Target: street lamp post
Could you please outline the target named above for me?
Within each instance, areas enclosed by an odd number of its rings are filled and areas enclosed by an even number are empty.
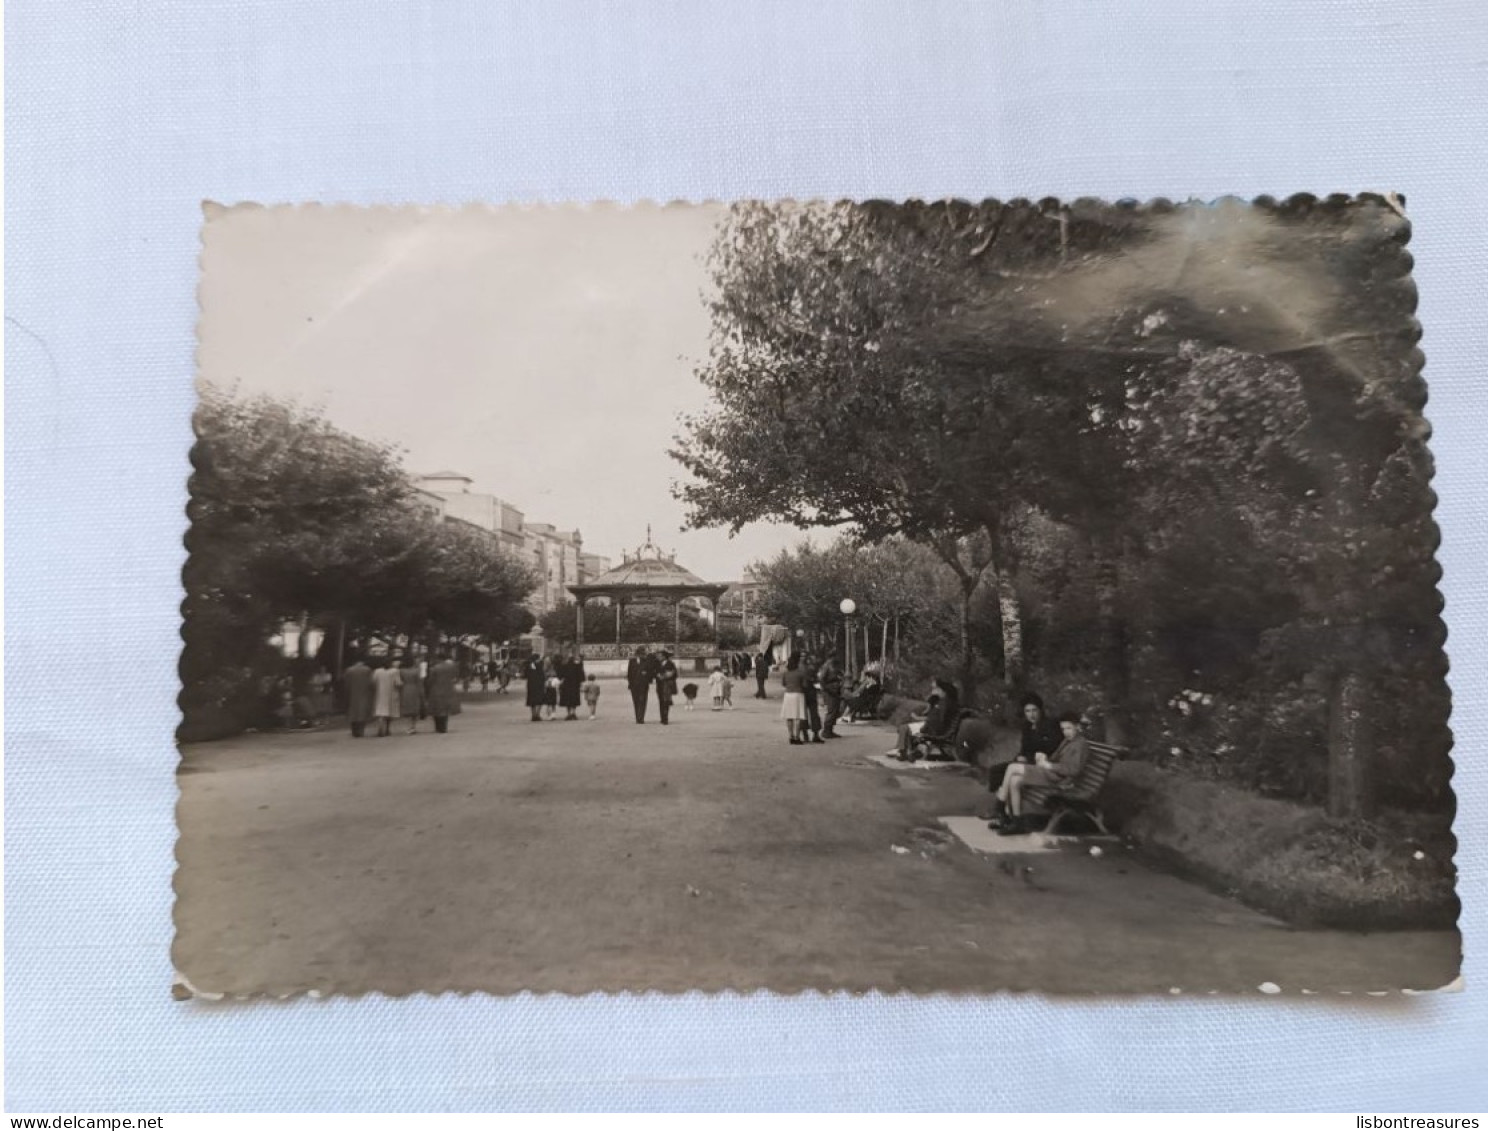
[[[847,671],[847,677],[850,681],[855,678],[854,645],[851,619],[857,607],[853,598],[844,598],[840,603],[839,608],[844,618],[845,662]]]

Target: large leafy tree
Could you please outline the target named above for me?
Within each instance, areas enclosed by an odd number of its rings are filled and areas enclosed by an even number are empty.
[[[366,442],[338,430],[317,413],[265,397],[241,398],[211,388],[204,390],[196,421],[199,442],[194,447],[184,611],[183,706],[234,709],[227,701],[241,700],[272,659],[263,644],[287,619],[319,624],[340,634],[503,638],[526,626],[520,603],[535,585],[530,571],[477,528],[435,521],[411,505],[411,488],[394,449]]]
[[[861,614],[867,615],[868,605],[863,583],[863,565],[867,555],[858,553],[856,546],[840,540],[824,548],[808,542],[780,552],[772,559],[756,563],[750,568],[764,588],[759,612],[770,622],[803,631],[815,642],[840,648],[843,618],[839,608],[844,597],[854,596]]]
[[[863,633],[862,647],[855,652],[862,658],[893,659],[901,642],[914,649],[956,631],[956,618],[946,616],[954,601],[958,585],[954,574],[930,549],[898,538],[867,546],[845,536],[822,548],[808,542],[750,567],[766,588],[762,612],[771,620],[803,630],[817,646],[846,655],[841,631],[846,627],[839,608],[842,597],[851,596],[857,606],[853,628]]]
[[[1019,542],[1027,514],[1043,514],[1082,538],[1095,580],[1095,653],[1108,720],[1119,737],[1131,699],[1129,669],[1134,635],[1151,639],[1160,621],[1237,618],[1235,570],[1193,569],[1165,596],[1175,616],[1157,615],[1150,581],[1193,553],[1196,509],[1254,552],[1246,560],[1266,574],[1261,590],[1294,598],[1283,627],[1250,618],[1281,654],[1300,657],[1329,700],[1331,801],[1337,813],[1368,811],[1374,724],[1390,722],[1377,689],[1402,675],[1401,655],[1420,656],[1435,696],[1441,673],[1424,665],[1440,643],[1434,603],[1429,478],[1403,219],[1391,201],[1298,199],[1284,203],[1117,207],[1089,201],[964,205],[740,206],[714,247],[714,351],[700,375],[715,397],[715,410],[687,423],[676,453],[693,477],[681,490],[696,522],[737,526],[762,518],[847,528],[866,542],[899,533],[935,547],[961,580],[964,656],[974,591],[988,573],[1014,593],[1023,556],[1039,562],[1038,547]],[[1017,605],[1009,601],[1002,616],[1009,672],[1016,659]]]
[[[1227,506],[1257,522],[1288,586],[1304,598],[1291,634],[1294,652],[1311,657],[1330,700],[1330,804],[1338,814],[1370,809],[1374,730],[1389,717],[1376,688],[1407,641],[1429,651],[1435,644],[1427,456],[1405,240],[1409,227],[1392,201],[1299,198],[1284,204],[1226,202],[1151,209],[1140,240],[1119,237],[1120,254],[1062,257],[1058,268],[1010,289],[982,293],[951,313],[930,347],[946,351],[950,367],[972,373],[1014,348],[1020,353],[1025,419],[1032,433],[1052,439],[1071,459],[1032,459],[1020,476],[1033,502],[1086,533],[1102,575],[1102,620],[1122,628],[1120,563],[1142,553],[1196,506]],[[1105,663],[1114,704],[1126,701],[1124,641],[1108,631]],[[1065,211],[1071,231],[1103,223],[1112,210],[1077,202]],[[1382,617],[1381,585],[1394,606]]]
[[[1000,581],[1005,636],[1015,646],[1017,613],[1008,566],[1007,516],[1019,503],[1014,474],[1027,444],[1012,383],[992,365],[968,372],[962,357],[936,347],[931,339],[979,288],[1014,286],[1019,273],[1061,249],[1061,232],[1034,205],[742,205],[733,210],[712,251],[714,332],[710,359],[699,375],[715,396],[714,410],[687,421],[674,453],[693,476],[680,490],[695,524],[739,526],[766,517],[810,527],[846,527],[865,543],[901,535],[933,548],[959,579],[963,679],[970,691],[975,684],[970,626],[974,596],[989,574]],[[1017,647],[1004,647],[1016,676]]]
[[[429,628],[447,635],[497,639],[507,637],[531,623],[530,615],[522,616],[521,602],[533,591],[536,580],[531,570],[514,557],[498,550],[487,532],[464,524],[438,524],[431,540],[429,564],[423,575],[424,617]]]
[[[187,544],[190,555],[184,568],[182,706],[189,719],[204,712],[221,716],[212,729],[241,725],[253,713],[256,679],[270,670],[275,658],[264,642],[287,618],[300,618],[319,596],[333,594],[346,579],[346,571],[321,568],[329,564],[343,532],[375,524],[383,514],[402,511],[409,489],[391,451],[340,433],[320,416],[264,397],[238,398],[223,390],[205,388],[197,412]]]

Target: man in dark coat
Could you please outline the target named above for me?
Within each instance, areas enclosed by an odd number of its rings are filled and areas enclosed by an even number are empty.
[[[801,667],[803,674],[803,687],[807,716],[806,724],[811,736],[810,742],[820,744],[825,743],[822,736],[823,726],[819,702],[819,689],[817,681],[817,666],[815,657],[808,653],[803,656]],[[803,731],[802,737],[804,742],[805,736]]]
[[[634,706],[636,724],[644,723],[650,685],[655,678],[656,670],[654,661],[648,654],[645,646],[638,646],[627,667],[627,682]]]
[[[363,737],[366,722],[372,717],[372,701],[373,697],[372,674],[370,667],[359,658],[343,672],[343,683],[346,695],[348,720],[353,737]]]
[[[766,653],[762,651],[755,657],[754,672],[757,683],[756,699],[767,699],[766,682],[770,668],[769,662]]]
[[[817,674],[817,681],[820,687],[822,703],[823,723],[821,732],[823,739],[840,737],[834,729],[842,710],[843,676],[833,657],[829,656],[822,665]]]
[[[461,707],[456,684],[460,674],[457,664],[443,651],[436,653],[435,661],[430,667],[427,678],[426,700],[428,712],[434,721],[436,733],[447,733],[449,716],[460,713]]]
[[[526,704],[529,708],[532,722],[542,722],[541,710],[545,702],[547,678],[542,657],[534,653],[524,665],[524,676],[526,683]]]

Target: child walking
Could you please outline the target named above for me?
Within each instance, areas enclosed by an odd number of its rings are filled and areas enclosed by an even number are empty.
[[[723,689],[726,678],[720,665],[716,665],[710,675],[708,680],[712,702],[712,711],[718,711],[722,709],[724,696]]]
[[[589,710],[588,719],[593,721],[597,716],[597,706],[601,692],[601,688],[596,676],[591,673],[582,685],[583,698]]]
[[[728,672],[724,670],[721,688],[722,705],[728,710],[733,710],[734,706],[732,702],[732,694],[734,683]]]

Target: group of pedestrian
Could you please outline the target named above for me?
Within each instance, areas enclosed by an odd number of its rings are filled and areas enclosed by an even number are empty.
[[[822,744],[828,739],[840,737],[835,729],[842,708],[843,676],[833,657],[821,662],[810,652],[793,652],[788,658],[781,678],[784,691],[780,717],[786,722],[789,744],[797,745],[813,743]]]
[[[723,666],[727,675],[735,681],[746,681],[754,674],[756,655],[749,652],[730,652],[725,658]]]
[[[668,725],[672,703],[678,693],[679,671],[668,649],[659,649],[653,657],[643,644],[636,648],[627,665],[626,682],[631,695],[637,724],[644,724],[651,688],[655,688],[661,725]]]
[[[532,722],[551,721],[560,707],[565,711],[565,721],[575,721],[581,701],[589,701],[591,719],[596,716],[599,688],[598,682],[588,679],[582,659],[571,647],[557,656],[532,655],[525,665],[526,701]]]
[[[308,730],[320,727],[333,712],[332,677],[324,665],[318,665],[307,673],[302,664],[297,670],[265,675],[260,679],[259,690],[262,706],[260,717],[255,719],[256,728],[270,729],[281,728]]]
[[[492,659],[488,661],[476,663],[472,670],[475,678],[479,680],[482,693],[488,692],[494,682],[498,693],[505,693],[513,677],[514,661],[506,660]],[[468,678],[466,684],[468,691]]]
[[[410,652],[399,658],[385,657],[357,658],[343,673],[348,720],[353,737],[364,737],[368,722],[375,722],[377,737],[386,737],[391,733],[394,720],[406,720],[408,734],[416,734],[419,720],[432,717],[436,733],[447,733],[449,716],[461,713],[458,689],[459,669],[446,652],[436,651],[433,662],[425,668],[416,655]]]

